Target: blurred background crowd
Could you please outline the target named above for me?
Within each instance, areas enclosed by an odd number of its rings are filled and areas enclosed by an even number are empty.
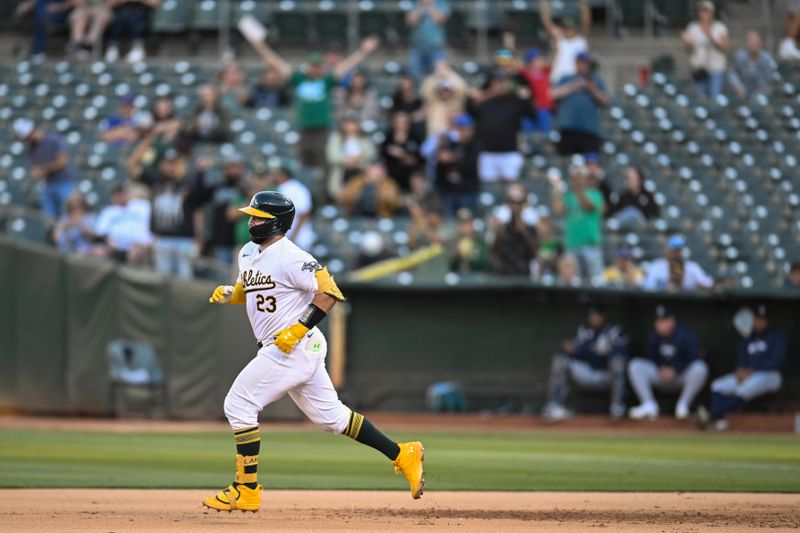
[[[716,221],[735,217],[713,211],[728,207],[722,195],[717,202],[697,173],[706,172],[716,188],[731,178],[741,201],[742,187],[758,187],[757,165],[728,162],[701,141],[693,142],[691,121],[679,128],[666,103],[655,109],[655,93],[698,120],[720,113],[734,116],[788,91],[780,73],[800,60],[797,44],[800,16],[795,2],[788,2],[783,36],[775,50],[767,50],[758,31],[731,35],[714,2],[695,2],[692,19],[680,34],[691,78],[676,83],[661,73],[642,72],[641,87],[629,85],[614,94],[603,77],[603,58],[592,53],[592,5],[580,0],[570,14],[555,16],[548,0],[535,4],[543,38],[539,46],[519,47],[516,31],[502,30],[489,64],[449,61],[446,27],[453,11],[447,0],[411,1],[402,15],[411,49],[380,67],[374,56],[388,52],[380,36],[368,35],[349,53],[341,42],[331,42],[298,61],[289,61],[253,28],[240,28],[262,65],[245,67],[231,54],[204,70],[184,62],[166,65],[147,57],[145,42],[154,10],[166,9],[158,0],[28,0],[17,3],[16,16],[34,20],[29,57],[9,69],[0,98],[8,108],[9,149],[15,159],[3,167],[6,202],[36,206],[46,218],[47,238],[62,252],[100,257],[181,277],[229,278],[237,249],[249,240],[247,221],[238,210],[254,192],[274,188],[292,198],[298,212],[289,238],[329,263],[333,272],[349,271],[420,250],[435,250],[434,278],[452,283],[469,276],[519,277],[541,284],[669,291],[778,287],[800,289],[800,260],[796,239],[800,217],[784,146],[768,164],[786,174],[764,178],[786,202],[784,220],[772,231],[752,199],[738,226],[720,231]],[[47,109],[60,113],[52,91],[35,82],[42,68],[92,104],[78,111],[86,132],[75,136],[74,125],[48,119]],[[46,38],[58,26],[68,28],[67,61],[48,62]],[[14,87],[38,91],[53,102],[42,111],[15,105]],[[647,138],[632,114],[652,110],[666,142]],[[761,234],[764,253],[748,253],[736,231]],[[721,117],[709,132],[719,142],[735,134],[735,126],[720,138]],[[725,143],[719,150],[742,157],[742,143]],[[281,142],[261,138],[258,127],[277,132]],[[671,183],[686,185],[690,193],[670,196]],[[88,77],[105,86],[107,96],[99,99]],[[181,82],[163,87],[158,82],[165,72]],[[698,220],[681,203],[697,200]],[[641,152],[638,156],[623,148],[622,138]],[[685,150],[697,160],[685,163],[678,154]]]

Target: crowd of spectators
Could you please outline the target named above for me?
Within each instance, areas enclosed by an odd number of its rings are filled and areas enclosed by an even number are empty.
[[[14,134],[28,145],[31,178],[41,180],[41,209],[55,224],[55,240],[64,251],[101,255],[136,264],[151,262],[161,272],[191,278],[199,256],[228,265],[247,238],[246,223],[236,209],[255,191],[270,187],[285,193],[296,203],[298,215],[290,237],[306,249],[314,244],[313,212],[324,204],[336,204],[346,216],[378,219],[399,216],[409,217],[408,246],[413,250],[433,243],[444,246],[452,272],[524,277],[561,286],[603,286],[661,291],[709,290],[715,281],[693,260],[682,235],[668,238],[664,257],[639,266],[630,248],[621,246],[612,257],[604,256],[604,229],[609,218],[634,229],[660,216],[660,206],[645,185],[644,170],[631,166],[620,176],[606,176],[603,168],[601,114],[611,101],[589,42],[591,14],[587,0],[580,0],[580,21],[565,17],[553,21],[548,0],[540,0],[541,21],[551,40],[550,55],[538,48],[518,52],[513,34],[506,34],[482,83],[472,86],[444,59],[444,28],[451,9],[445,0],[420,0],[407,17],[412,46],[408,71],[399,75],[390,105],[382,105],[362,62],[381,46],[378,37],[366,37],[355,51],[343,57],[337,44],[308,55],[302,66],[289,63],[262,39],[247,39],[263,60],[264,72],[252,86],[234,59],[222,63],[217,80],[197,87],[197,106],[187,117],[176,114],[171,96],[156,97],[147,110],[138,108],[135,92],[120,97],[118,112],[99,121],[100,139],[126,153],[127,182],[111,194],[111,204],[94,218],[75,186],[77,179],[63,138],[25,118],[14,123]],[[714,98],[730,79],[741,97],[767,93],[773,60],[763,49],[758,34],[751,32],[729,66],[726,52],[732,43],[711,2],[698,3],[698,18],[683,33],[699,94]],[[258,108],[291,109],[299,138],[296,155],[303,172],[323,175],[324,193],[315,198],[297,177],[298,165],[282,158],[251,162],[231,148],[220,162],[198,155],[197,146],[230,143],[232,118]],[[78,46],[89,45],[103,19],[117,26],[111,48],[125,35],[131,37],[133,60],[140,58],[141,24],[157,1],[83,2],[25,1],[19,11],[44,9],[48,17],[72,11],[70,22],[88,14],[75,31]],[[526,174],[525,157],[543,143],[553,143],[568,169],[568,181],[553,167],[543,176]],[[530,179],[547,179],[551,193],[549,201],[535,202],[523,182]],[[490,210],[480,205],[481,192],[504,190],[505,202]],[[391,255],[391,247],[380,245],[380,253],[363,253],[358,265]],[[373,128],[386,124],[378,142]],[[787,279],[787,286],[798,284],[794,271]],[[366,251],[376,248],[374,240],[363,243]],[[210,179],[220,167],[222,179]]]
[[[725,23],[717,17],[717,10],[713,1],[704,0],[697,3],[697,19],[689,23],[681,35],[681,39],[686,49],[692,78],[698,95],[711,101],[726,93],[746,100],[770,95],[773,74],[777,68],[777,62],[765,48],[760,34],[752,29],[743,36],[731,36]],[[789,0],[785,4],[785,21],[784,34],[777,48],[777,59],[784,62],[796,62],[800,60],[798,41],[800,34],[800,3]],[[734,49],[734,43],[743,37],[741,47]]]

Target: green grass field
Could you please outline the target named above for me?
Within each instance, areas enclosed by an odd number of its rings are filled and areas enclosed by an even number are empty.
[[[537,432],[492,433],[427,431],[414,433],[426,444],[427,490],[745,491],[800,492],[800,439],[790,435],[681,434],[625,435]],[[229,432],[165,433],[123,433],[74,431],[0,430],[0,487],[102,487],[219,488],[231,479],[233,443]],[[315,430],[271,431],[267,428],[263,435],[260,479],[268,488],[317,489],[404,489],[404,480],[393,475],[391,466],[377,453],[342,436],[332,436]]]

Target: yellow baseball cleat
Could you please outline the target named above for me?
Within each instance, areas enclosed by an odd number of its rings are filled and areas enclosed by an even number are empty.
[[[229,512],[234,510],[249,511],[255,512],[259,510],[261,503],[261,494],[263,487],[259,484],[255,490],[243,485],[236,486],[230,485],[215,496],[205,498],[202,503],[203,506],[212,509]]]
[[[402,474],[408,481],[411,492],[412,498],[417,499],[422,495],[425,482],[423,465],[424,457],[424,448],[421,442],[415,440],[414,442],[398,443],[401,452],[393,462],[396,474]]]

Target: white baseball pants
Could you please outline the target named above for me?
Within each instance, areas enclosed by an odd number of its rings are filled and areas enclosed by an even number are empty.
[[[672,381],[666,382],[661,379],[658,366],[652,360],[640,358],[634,358],[629,362],[628,371],[629,380],[641,403],[654,402],[653,388],[668,391],[681,390],[678,403],[689,406],[705,384],[708,374],[708,366],[703,360],[695,360],[680,374]]]
[[[288,393],[294,402],[316,426],[333,433],[342,433],[347,425],[351,411],[339,399],[325,367],[327,344],[323,334],[315,327],[295,347],[290,354],[285,354],[272,344],[262,347],[254,358],[238,375],[225,398],[224,411],[233,430],[249,428],[258,425],[258,415],[262,408],[278,400]]]
[[[728,396],[734,395],[748,401],[765,394],[779,390],[782,384],[782,378],[779,371],[754,371],[749,377],[742,382],[738,382],[735,373],[728,374],[720,377],[714,380],[711,385],[711,391]]]

